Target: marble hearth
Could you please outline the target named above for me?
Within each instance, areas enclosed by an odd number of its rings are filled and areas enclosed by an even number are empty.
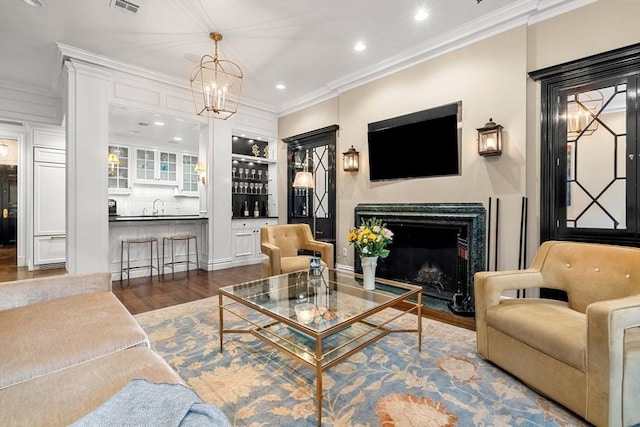
[[[381,219],[395,235],[393,244],[388,248],[392,251],[388,258],[379,261],[376,274],[380,277],[422,286],[424,298],[428,302],[430,298],[449,302],[448,306],[452,312],[465,316],[473,316],[473,275],[478,271],[485,270],[485,209],[481,203],[441,203],[391,204],[358,204],[355,209],[355,224],[359,224],[363,218],[375,217]],[[355,259],[355,272],[361,272],[360,259]],[[465,246],[462,250],[460,241]]]

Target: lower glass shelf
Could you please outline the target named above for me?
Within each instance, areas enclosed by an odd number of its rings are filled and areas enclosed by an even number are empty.
[[[322,338],[322,367],[346,355],[363,347],[368,343],[381,337],[390,331],[386,328],[377,328],[367,324],[359,322],[344,327],[336,332]],[[309,335],[282,324],[275,324],[254,331],[262,338],[287,351],[315,367],[315,352],[316,340]]]

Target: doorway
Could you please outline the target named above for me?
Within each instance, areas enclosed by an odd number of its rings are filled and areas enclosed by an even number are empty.
[[[541,82],[542,121],[541,156],[541,242],[549,240],[569,240],[640,247],[640,163],[637,158],[640,153],[640,108],[637,103],[640,92],[640,44],[627,47],[530,73],[532,78]]]
[[[12,139],[2,139],[0,142],[0,179],[0,266],[5,267],[15,267],[17,263],[18,193],[17,141]]]
[[[282,139],[288,145],[287,149],[288,157],[288,223],[292,224],[301,223],[309,224],[315,239],[321,241],[336,244],[336,135],[338,128],[337,124],[328,127]],[[298,172],[309,172],[313,180],[313,184],[300,187],[294,185],[295,178]]]

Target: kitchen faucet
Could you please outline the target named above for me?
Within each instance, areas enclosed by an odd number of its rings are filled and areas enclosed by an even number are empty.
[[[155,199],[153,203],[153,215],[157,215],[158,214],[158,210],[156,207],[156,202],[160,202],[162,205],[162,214],[164,214],[164,202],[160,199]]]

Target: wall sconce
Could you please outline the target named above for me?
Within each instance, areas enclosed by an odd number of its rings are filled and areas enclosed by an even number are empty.
[[[343,170],[346,172],[357,172],[359,169],[359,152],[352,146],[348,151],[343,153]]]
[[[204,185],[206,182],[206,169],[203,163],[198,163],[195,165],[194,170],[198,174],[200,182]]]
[[[502,150],[502,132],[503,126],[495,124],[491,117],[484,127],[477,129],[478,133],[478,153],[482,156],[491,156],[500,155]]]

